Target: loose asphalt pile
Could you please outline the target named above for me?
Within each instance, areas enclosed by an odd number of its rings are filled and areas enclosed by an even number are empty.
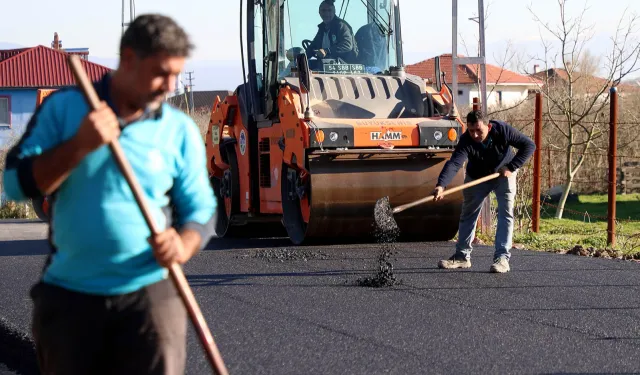
[[[278,248],[268,248],[264,249],[260,249],[254,252],[251,256],[253,258],[258,258],[265,259],[269,261],[277,261],[282,262],[292,260],[298,260],[307,261],[311,259],[328,259],[328,255],[318,251],[309,251],[300,249]]]
[[[399,229],[393,218],[393,213],[389,205],[388,196],[379,200],[374,211],[374,233],[380,248],[380,252],[378,258],[378,266],[376,275],[372,277],[359,278],[356,284],[366,287],[387,287],[397,285],[398,281],[393,271],[393,265],[390,260],[391,256],[398,253],[396,244],[400,233]]]

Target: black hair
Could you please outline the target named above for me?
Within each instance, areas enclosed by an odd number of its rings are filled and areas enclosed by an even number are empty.
[[[328,5],[335,8],[335,0],[323,0],[320,4],[321,7],[324,4]]]
[[[121,39],[120,48],[120,54],[126,48],[131,48],[139,57],[144,58],[160,53],[166,53],[171,56],[188,57],[191,51],[194,47],[184,29],[177,24],[174,20],[169,17],[158,14],[145,14],[137,17],[128,27]]]
[[[474,111],[469,112],[466,119],[467,124],[474,124],[480,121],[484,121],[485,118],[483,113],[481,111],[477,110],[472,110]]]

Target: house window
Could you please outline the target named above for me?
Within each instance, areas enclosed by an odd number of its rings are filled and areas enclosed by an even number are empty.
[[[11,115],[10,98],[7,96],[0,96],[0,127],[10,127],[11,125]]]
[[[458,95],[463,95],[463,90],[458,90]]]
[[[497,91],[498,97],[498,104],[501,105],[502,105],[503,101],[502,91]]]

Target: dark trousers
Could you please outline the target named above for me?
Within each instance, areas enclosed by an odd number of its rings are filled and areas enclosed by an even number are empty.
[[[173,375],[183,374],[186,360],[186,345],[187,313],[171,280],[164,280],[136,292],[117,296],[100,296],[83,294],[40,282],[32,287],[31,294],[34,304],[32,328],[40,370],[43,375],[56,374],[153,374]]]

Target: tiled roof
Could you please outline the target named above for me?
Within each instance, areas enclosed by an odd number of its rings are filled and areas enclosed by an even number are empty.
[[[215,100],[216,96],[220,96],[221,101],[228,95],[233,93],[232,91],[218,90],[214,90],[212,91],[193,91],[193,95],[194,109],[196,110],[204,108],[210,110]],[[167,102],[185,111],[187,108],[188,99],[190,99],[190,94],[186,92],[186,99],[184,94],[177,95],[167,99]]]
[[[75,80],[72,73],[67,64],[67,53],[40,45],[35,47],[0,51],[0,87],[4,88],[43,87],[59,87],[75,85]],[[80,60],[91,81],[96,81],[113,69],[85,60]]]
[[[610,87],[613,85],[607,79],[587,74],[583,74],[576,70],[572,75],[572,80],[574,84],[583,88],[592,93],[604,86]],[[569,74],[565,69],[559,68],[552,68],[532,74],[532,76],[542,81],[543,85],[546,81],[548,79],[551,84],[556,82],[558,80],[565,82],[569,82]],[[640,86],[628,83],[619,83],[617,86],[619,92],[640,92]]]
[[[536,84],[537,80],[531,77],[519,74],[515,72],[490,64],[485,64],[487,81],[488,84]],[[435,57],[417,63],[406,66],[406,72],[429,80],[435,83]],[[475,84],[479,81],[478,77],[480,74],[480,66],[469,64],[467,65],[458,65],[457,69],[458,81],[459,84]],[[440,57],[440,70],[445,73],[445,81],[450,84],[452,80],[453,67],[451,54],[442,54]],[[464,57],[461,54],[457,57]]]

